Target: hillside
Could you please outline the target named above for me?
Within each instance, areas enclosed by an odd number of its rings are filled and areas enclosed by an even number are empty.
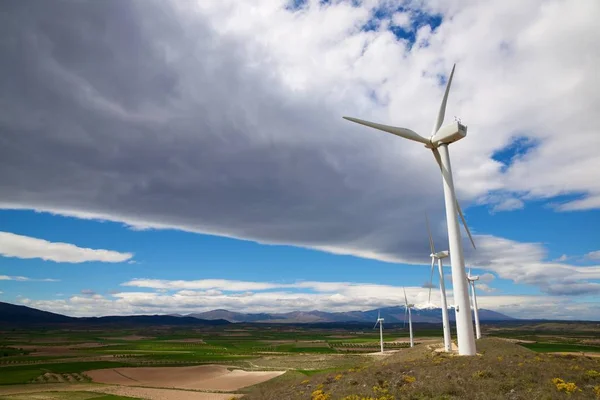
[[[453,399],[511,400],[526,399],[596,399],[600,397],[600,358],[550,355],[536,353],[518,345],[498,338],[485,338],[478,341],[478,357],[463,357],[435,352],[427,345],[423,344],[384,356],[375,356],[361,365],[319,372],[315,371],[293,372],[248,389],[243,400],[301,400],[308,399],[331,400]]]
[[[215,319],[207,320],[190,317],[180,317],[165,315],[144,315],[122,316],[87,317],[75,318],[40,310],[26,306],[10,304],[11,303],[0,302],[0,324],[7,326],[36,325],[55,325],[59,324],[63,325],[67,324],[76,326],[81,325],[111,325],[126,326],[149,325],[208,325],[213,326],[230,324],[230,322],[223,319]]]
[[[76,318],[66,316],[36,309],[25,306],[12,304],[3,302],[0,302],[0,323],[13,324],[28,323],[34,321],[38,323],[67,323],[76,321]]]

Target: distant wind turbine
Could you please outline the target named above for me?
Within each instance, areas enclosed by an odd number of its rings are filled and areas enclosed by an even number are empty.
[[[382,354],[384,352],[383,337],[383,324],[384,318],[381,318],[380,313],[380,311],[378,311],[378,317],[373,329],[379,324],[380,330],[380,348]]]
[[[409,129],[380,124],[343,116],[347,120],[396,135],[414,141],[422,143],[431,150],[440,169],[442,175],[449,242],[450,258],[452,273],[453,290],[456,306],[457,341],[460,355],[476,355],[476,346],[473,331],[473,322],[471,316],[469,296],[460,230],[457,215],[461,218],[472,245],[475,246],[460,206],[457,201],[455,193],[448,146],[453,143],[465,137],[467,132],[467,127],[458,121],[442,126],[445,115],[446,105],[455,68],[455,64],[451,72],[434,126],[430,137],[426,138]]]
[[[442,259],[449,256],[449,251],[441,251],[436,253],[427,215],[426,216],[426,223],[429,237],[429,241],[431,253],[430,255],[431,259],[431,272],[429,290],[429,303],[431,300],[431,291],[435,262],[437,261],[438,266],[441,302],[444,343],[444,348],[446,352],[451,352],[451,337],[447,305]]]
[[[479,276],[471,276],[471,267],[469,270],[467,277],[468,283],[470,284],[472,293],[472,299],[473,303],[472,305],[474,313],[475,324],[476,334],[476,338],[479,339],[481,338],[481,333],[477,302],[476,295],[475,285],[475,281],[479,280]]]
[[[406,321],[406,317],[408,313],[409,328],[410,342],[410,347],[414,347],[413,336],[412,321],[411,312],[411,308],[414,307],[414,304],[409,304],[405,290],[404,286],[403,288],[405,300],[405,308],[404,325],[405,327]]]

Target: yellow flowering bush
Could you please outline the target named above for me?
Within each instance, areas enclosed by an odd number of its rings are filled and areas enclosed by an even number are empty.
[[[575,383],[571,382],[565,382],[563,379],[559,378],[554,378],[553,377],[552,382],[556,387],[556,389],[560,392],[564,392],[568,394],[571,394],[577,391],[581,391],[582,390],[578,388]]]
[[[313,391],[311,395],[311,400],[330,400],[330,395],[322,391],[324,390],[316,389],[318,390]]]
[[[599,372],[595,370],[589,370],[585,372],[585,376],[589,378],[599,378],[600,376],[600,372]]]

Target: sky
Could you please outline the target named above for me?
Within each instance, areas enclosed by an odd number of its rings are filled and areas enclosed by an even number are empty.
[[[458,118],[469,128],[466,138],[449,146],[457,194],[478,248],[472,249],[463,236],[467,267],[481,277],[477,285],[479,306],[519,318],[600,319],[600,135],[597,118],[600,101],[598,0],[445,1],[335,0],[174,1],[156,0],[54,1],[25,0],[3,4],[0,25],[0,300],[73,316],[189,313],[221,308],[242,312],[335,311],[366,310],[403,304],[402,286],[417,307],[440,306],[436,288],[428,302],[430,263],[425,214],[429,216],[436,250],[448,249],[441,175],[430,152],[423,145],[342,120],[344,115],[405,127],[429,137],[452,65],[456,66],[445,122]],[[450,267],[445,266],[446,283],[452,305]]]

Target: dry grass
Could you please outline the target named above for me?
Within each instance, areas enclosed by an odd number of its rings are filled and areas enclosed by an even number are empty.
[[[482,355],[474,357],[464,357],[432,352],[426,345],[404,350],[366,366],[328,373],[316,374],[308,378],[298,373],[291,373],[254,387],[244,400],[262,399],[379,400],[410,399],[418,400],[431,399],[501,399],[505,400],[532,399],[597,399],[600,393],[600,359],[577,356],[563,356],[535,353],[518,345],[494,338],[478,340],[478,350]]]

